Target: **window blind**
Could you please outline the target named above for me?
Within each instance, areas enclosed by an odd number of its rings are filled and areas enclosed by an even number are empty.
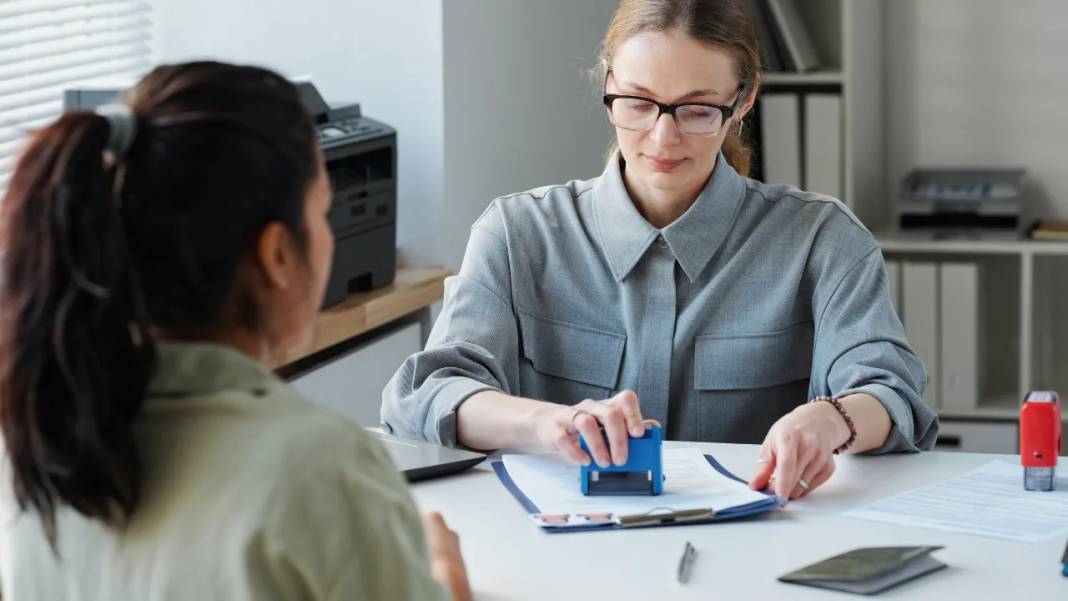
[[[0,198],[2,196],[28,132],[56,118],[61,112],[63,91],[74,86],[105,79],[134,80],[151,66],[151,7],[148,2],[135,0],[0,0]]]

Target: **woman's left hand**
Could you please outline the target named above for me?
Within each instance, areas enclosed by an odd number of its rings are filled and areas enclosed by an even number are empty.
[[[827,481],[835,470],[833,451],[849,438],[850,432],[843,418],[830,403],[818,402],[800,406],[781,418],[772,426],[759,451],[757,471],[750,482],[750,487],[755,490],[771,489],[780,499],[791,500],[803,497]]]

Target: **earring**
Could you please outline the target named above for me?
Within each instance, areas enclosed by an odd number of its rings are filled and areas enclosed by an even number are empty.
[[[739,138],[743,134],[744,122],[741,118],[736,122],[735,133]]]

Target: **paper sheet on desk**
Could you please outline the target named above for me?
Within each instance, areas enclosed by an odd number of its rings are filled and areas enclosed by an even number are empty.
[[[637,515],[660,507],[675,510],[712,508],[718,511],[728,508],[766,500],[766,496],[726,477],[711,467],[699,449],[695,447],[663,449],[663,463],[665,479],[663,494],[656,496],[584,496],[579,490],[578,467],[558,454],[546,455],[504,455],[502,460],[512,480],[543,514],[612,513],[619,515]]]
[[[902,525],[984,536],[1023,542],[1041,542],[1068,534],[1068,479],[1058,478],[1056,490],[1047,492],[1024,491],[1022,466],[1002,461],[993,461],[985,466],[946,481],[898,494],[865,506],[845,512],[845,516]]]

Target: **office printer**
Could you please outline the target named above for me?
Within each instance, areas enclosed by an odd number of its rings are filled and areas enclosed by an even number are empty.
[[[362,116],[359,104],[328,105],[310,82],[299,82],[296,86],[313,121],[320,146],[324,154],[333,192],[329,219],[335,238],[333,266],[324,297],[324,307],[337,303],[353,292],[369,290],[393,283],[396,267],[396,206],[397,202],[396,133],[390,126]]]
[[[1022,180],[1026,172],[1022,169],[974,168],[970,169],[958,168],[954,169],[914,169],[902,180],[898,204],[899,228],[902,236],[932,239],[967,238],[978,239],[1018,239],[1022,199]]]
[[[392,283],[396,269],[396,132],[389,126],[363,116],[358,103],[329,106],[310,82],[295,82],[302,101],[313,121],[317,138],[324,155],[333,190],[332,205],[328,216],[335,238],[333,265],[324,296],[323,307],[335,304],[354,292],[370,290]],[[125,87],[105,86],[64,91],[64,110],[89,110],[115,100]]]

